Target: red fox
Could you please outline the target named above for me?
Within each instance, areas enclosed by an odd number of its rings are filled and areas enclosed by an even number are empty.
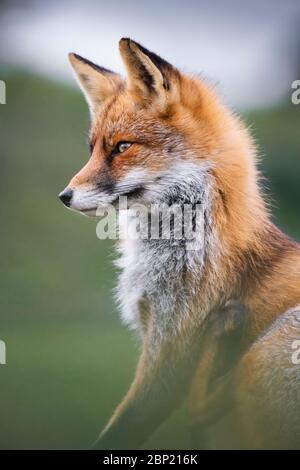
[[[221,104],[213,88],[199,78],[185,74],[157,55],[131,39],[123,38],[119,43],[121,55],[127,70],[127,81],[117,74],[72,53],[69,57],[77,78],[89,105],[91,120],[89,161],[73,178],[59,197],[66,207],[94,217],[98,206],[114,205],[120,196],[145,204],[161,202],[201,204],[203,235],[201,243],[193,250],[187,250],[185,242],[176,245],[164,240],[121,240],[119,265],[121,269],[118,290],[123,319],[139,332],[142,349],[133,384],[101,434],[96,447],[108,449],[135,448],[142,445],[151,434],[181,403],[186,403],[194,444],[200,447],[203,433],[229,411],[235,415],[243,448],[300,448],[300,366],[292,362],[293,343],[300,338],[300,246],[274,226],[260,186],[260,176],[256,163],[256,150],[250,135],[240,119]]]

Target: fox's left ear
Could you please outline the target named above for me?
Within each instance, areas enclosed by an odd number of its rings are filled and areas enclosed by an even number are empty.
[[[69,60],[74,70],[76,77],[89,105],[92,118],[99,110],[103,102],[108,98],[118,92],[124,85],[123,79],[117,74],[109,70],[99,66],[75,53],[69,53]]]
[[[155,100],[163,106],[170,103],[178,98],[179,92],[179,85],[180,75],[177,69],[156,54],[148,50],[136,42],[128,38],[122,38],[119,43],[120,52],[127,69],[129,86],[130,90],[135,93],[136,97],[141,100],[148,102]]]

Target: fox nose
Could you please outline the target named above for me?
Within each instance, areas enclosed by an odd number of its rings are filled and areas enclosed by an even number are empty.
[[[60,201],[61,200],[65,206],[70,207],[71,200],[73,195],[73,190],[67,187],[59,194]]]

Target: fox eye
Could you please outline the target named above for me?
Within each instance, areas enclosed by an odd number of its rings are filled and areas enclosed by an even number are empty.
[[[128,149],[131,147],[132,143],[124,141],[120,141],[115,147],[112,151],[109,157],[110,159],[114,157],[119,154],[123,153]]]
[[[119,142],[116,147],[117,153],[122,153],[126,151],[128,149],[129,149],[132,144],[129,142]]]

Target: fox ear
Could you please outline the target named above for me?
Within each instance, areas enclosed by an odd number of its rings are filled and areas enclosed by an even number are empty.
[[[148,50],[136,42],[128,38],[122,38],[119,43],[120,52],[128,72],[128,76],[129,88],[140,98],[147,101],[152,101],[159,98],[161,104],[165,104],[175,98],[178,93],[179,73],[172,65],[154,53]]]
[[[116,93],[123,85],[123,80],[119,75],[109,70],[99,66],[88,60],[74,53],[69,53],[69,59],[75,73],[75,75],[84,94],[90,109],[92,119],[105,100]]]

